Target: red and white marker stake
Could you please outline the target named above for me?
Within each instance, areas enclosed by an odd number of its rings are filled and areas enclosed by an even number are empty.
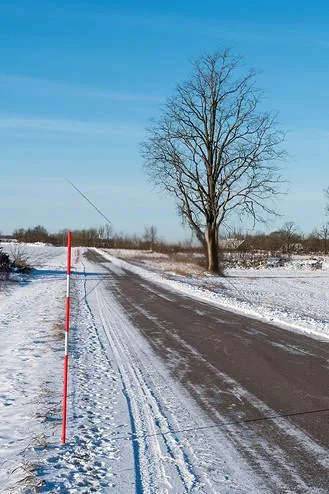
[[[61,439],[63,445],[66,441],[66,434],[67,412],[67,401],[68,379],[68,337],[70,322],[70,285],[71,263],[71,246],[72,234],[69,230],[68,234],[67,249],[67,277],[66,300],[66,308],[65,331],[65,341],[64,364],[64,369],[63,392],[63,401],[62,424],[62,437]]]

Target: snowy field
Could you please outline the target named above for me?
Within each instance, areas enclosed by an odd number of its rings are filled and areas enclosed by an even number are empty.
[[[31,275],[9,284],[0,293],[0,327],[2,342],[0,349],[0,391],[1,423],[0,478],[1,492],[15,493],[54,492],[65,493],[182,493],[195,492],[220,494],[262,492],[262,482],[249,469],[220,429],[214,434],[214,424],[198,407],[183,388],[173,379],[147,343],[132,325],[124,311],[106,287],[110,277],[83,257],[83,249],[73,249],[72,304],[72,321],[70,335],[70,377],[67,445],[61,446],[61,403],[64,311],[66,282],[65,273],[66,249],[41,246],[24,246],[25,252],[34,268]],[[143,276],[157,276],[164,282],[186,287],[186,283],[143,270]],[[123,261],[116,260],[112,268],[117,274]],[[189,290],[204,290],[191,284]]]
[[[240,268],[228,269],[225,273],[226,277],[209,276],[196,262],[198,255],[171,255],[147,251],[109,249],[105,251],[111,256],[121,259],[117,263],[141,275],[201,299],[209,301],[221,307],[240,312],[253,317],[262,318],[276,323],[287,328],[302,331],[306,333],[329,338],[329,317],[328,313],[329,299],[329,257],[324,258],[322,270],[313,270],[308,257],[296,257],[289,263],[283,267],[257,269],[253,268],[244,269]]]

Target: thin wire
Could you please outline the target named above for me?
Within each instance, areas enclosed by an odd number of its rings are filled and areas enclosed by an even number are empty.
[[[68,179],[66,178],[65,180],[84,198],[100,215],[104,218],[109,225],[110,226],[111,226],[111,222],[93,202],[76,186]]]
[[[233,425],[240,425],[247,424],[260,423],[268,421],[273,421],[286,418],[293,417],[309,415],[329,412],[328,407],[323,409],[319,409],[293,412],[284,414],[277,414],[273,415],[247,419],[237,420],[231,420],[223,421],[223,423],[210,425],[200,426],[182,429],[170,429],[170,430],[152,433],[129,433],[126,435],[119,435],[112,434],[113,439],[118,440],[129,440],[131,441],[151,437],[157,436],[161,436],[173,433],[177,434],[184,433],[194,432],[199,430],[216,429],[221,429],[226,426]],[[292,423],[296,428],[297,424]]]

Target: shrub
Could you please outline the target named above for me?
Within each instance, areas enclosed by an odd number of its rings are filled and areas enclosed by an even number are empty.
[[[1,246],[0,248],[0,280],[4,280],[8,278],[10,270],[11,264],[10,260],[9,255],[3,252]]]
[[[25,274],[30,272],[31,270],[31,268],[26,259],[17,259],[12,263],[11,267],[14,272],[24,273]]]

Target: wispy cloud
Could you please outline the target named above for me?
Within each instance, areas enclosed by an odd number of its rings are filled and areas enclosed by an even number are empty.
[[[86,3],[70,7],[64,3],[62,4],[43,0],[36,10],[24,5],[19,6],[9,3],[0,6],[0,13],[14,15],[25,18],[54,19],[69,23],[78,23],[82,25],[92,25],[99,29],[108,29],[110,25],[127,29],[162,30],[166,36],[168,32],[184,32],[189,36],[194,35],[201,36],[227,42],[230,46],[236,41],[257,44],[261,42],[267,45],[290,45],[299,47],[304,46],[317,46],[324,49],[328,47],[329,42],[326,30],[322,34],[323,38],[316,37],[310,32],[305,32],[305,25],[297,19],[293,25],[297,26],[295,31],[273,30],[273,20],[269,25],[269,19],[265,17],[261,23],[256,15],[254,21],[246,21],[238,23],[234,16],[234,9],[231,16],[221,16],[220,11],[214,10],[213,14],[207,14],[207,8],[205,8],[201,19],[196,19],[188,12],[176,12],[174,8],[159,11],[156,1],[153,8],[139,7],[114,7],[103,2],[98,6],[97,2],[91,3],[91,7]]]
[[[42,93],[65,93],[70,96],[81,96],[85,97],[106,99],[121,102],[141,102],[145,103],[150,102],[161,102],[163,97],[134,92],[126,92],[114,91],[106,89],[63,83],[62,82],[39,78],[35,78],[23,75],[16,75],[0,73],[0,87],[17,91]]]
[[[66,119],[51,119],[27,116],[7,115],[0,115],[0,129],[15,130],[34,132],[43,132],[61,134],[105,135],[120,136],[130,135],[141,136],[143,133],[143,129],[141,126],[132,124],[116,124],[105,122],[86,121]]]

